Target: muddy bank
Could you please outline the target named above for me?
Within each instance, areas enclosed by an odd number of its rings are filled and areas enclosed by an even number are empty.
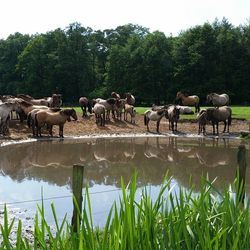
[[[198,127],[197,123],[193,120],[184,119],[180,119],[180,122],[178,124],[178,132],[174,135],[169,129],[167,120],[163,118],[160,125],[160,134],[156,134],[156,126],[155,122],[150,122],[149,126],[150,128],[150,132],[147,132],[146,126],[144,124],[143,115],[136,115],[136,124],[132,124],[128,122],[116,120],[111,120],[106,123],[105,127],[101,127],[96,125],[94,115],[87,118],[81,118],[80,114],[78,114],[79,120],[75,121],[67,122],[64,127],[64,136],[72,138],[77,137],[95,137],[124,136],[128,137],[139,136],[169,136],[198,137]],[[10,135],[6,137],[0,137],[0,143],[6,143],[6,141],[10,141],[33,140],[32,132],[25,122],[22,125],[18,120],[14,120],[10,122]],[[242,131],[246,131],[249,132],[249,124],[246,120],[232,119],[232,124],[230,128],[230,134],[222,134],[221,132],[223,129],[223,123],[221,123],[219,127],[220,133],[219,137],[234,138],[240,137]],[[212,137],[212,126],[207,124],[207,137]],[[55,125],[54,131],[53,129],[54,138],[58,138],[58,129]],[[43,139],[47,139],[49,138],[46,130],[44,128],[43,133]]]

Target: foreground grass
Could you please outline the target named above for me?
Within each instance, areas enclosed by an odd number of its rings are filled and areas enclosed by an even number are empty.
[[[122,194],[119,204],[114,204],[111,209],[107,218],[105,227],[101,229],[94,228],[92,220],[90,198],[87,190],[83,210],[80,214],[81,218],[77,228],[77,232],[73,232],[71,225],[67,224],[66,219],[59,225],[53,205],[51,206],[55,221],[57,233],[53,233],[46,221],[43,206],[39,208],[39,215],[36,216],[35,221],[33,237],[33,243],[31,243],[22,236],[22,225],[19,221],[15,245],[9,241],[9,237],[12,232],[13,221],[8,223],[7,210],[4,211],[4,222],[1,226],[1,231],[3,238],[1,249],[75,249],[193,249],[250,249],[250,231],[249,202],[243,210],[238,202],[234,198],[230,189],[222,194],[217,190],[213,186],[210,182],[204,180],[201,185],[201,193],[198,195],[191,190],[187,191],[182,189],[176,194],[170,184],[172,178],[166,178],[155,202],[152,201],[149,194],[146,190],[142,191],[140,201],[135,201],[136,187],[136,177],[135,177],[127,189],[122,180]]]

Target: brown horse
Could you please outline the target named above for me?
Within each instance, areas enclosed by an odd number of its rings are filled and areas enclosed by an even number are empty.
[[[22,94],[18,94],[17,97],[20,98],[21,98],[26,101],[29,102],[34,105],[43,105],[48,107],[50,104],[48,100],[44,98],[39,99],[35,99],[32,97],[28,95]]]
[[[63,131],[64,125],[66,121],[71,121],[71,116],[74,120],[78,120],[77,119],[76,111],[73,109],[65,109],[60,111],[52,113],[47,110],[43,110],[39,111],[35,114],[35,125],[37,128],[36,134],[38,137],[38,133],[41,137],[41,127],[43,127],[46,123],[50,128],[50,134],[52,137],[52,133],[53,125],[58,125],[59,127],[59,135],[62,139],[63,137]]]
[[[199,105],[200,100],[198,96],[197,95],[187,96],[183,93],[181,92],[177,92],[176,96],[176,100],[180,100],[182,101],[182,105],[189,106],[195,106],[195,113],[199,112],[200,110],[200,103]]]

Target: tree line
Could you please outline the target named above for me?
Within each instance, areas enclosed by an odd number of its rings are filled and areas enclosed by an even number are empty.
[[[38,97],[49,96],[53,93],[62,93],[64,103],[76,104],[80,96],[86,96],[90,98],[101,97],[109,97],[112,90],[121,93],[130,92],[137,98],[137,105],[146,105],[166,103],[173,103],[177,91],[182,91],[200,96],[203,103],[207,94],[211,92],[226,93],[230,96],[233,104],[250,104],[250,23],[234,27],[225,17],[221,21],[216,19],[213,23],[205,23],[180,32],[177,36],[167,36],[162,32],[158,31],[152,32],[147,28],[132,24],[119,26],[115,29],[93,30],[78,23],[74,23],[63,29],[57,29],[43,34],[25,35],[18,33],[12,34],[8,38],[0,40],[0,95],[9,94],[14,95],[23,93]]]

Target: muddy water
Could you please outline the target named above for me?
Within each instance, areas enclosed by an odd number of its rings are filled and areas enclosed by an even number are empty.
[[[217,177],[215,185],[218,189],[222,190],[234,180],[237,166],[237,152],[240,140],[226,140],[182,139],[181,138],[147,138],[97,139],[32,142],[25,144],[11,145],[0,147],[0,210],[5,202],[9,205],[9,209],[13,210],[18,209],[20,215],[24,213],[26,220],[33,217],[42,196],[44,200],[47,220],[53,222],[50,206],[51,202],[55,204],[59,221],[67,213],[70,219],[72,214],[72,165],[79,163],[85,166],[84,173],[84,186],[88,182],[91,197],[92,211],[95,224],[102,226],[105,221],[105,217],[114,201],[119,199],[121,175],[127,184],[134,173],[138,171],[138,187],[150,186],[152,199],[156,196],[166,172],[173,177],[172,183],[176,185],[176,190],[180,187],[189,188],[190,176],[192,176],[192,184],[196,184],[195,191],[199,192],[199,184],[202,176],[208,175],[211,180]],[[247,168],[246,179],[246,191],[250,191],[250,173]],[[247,146],[247,162],[249,162],[248,145]]]

